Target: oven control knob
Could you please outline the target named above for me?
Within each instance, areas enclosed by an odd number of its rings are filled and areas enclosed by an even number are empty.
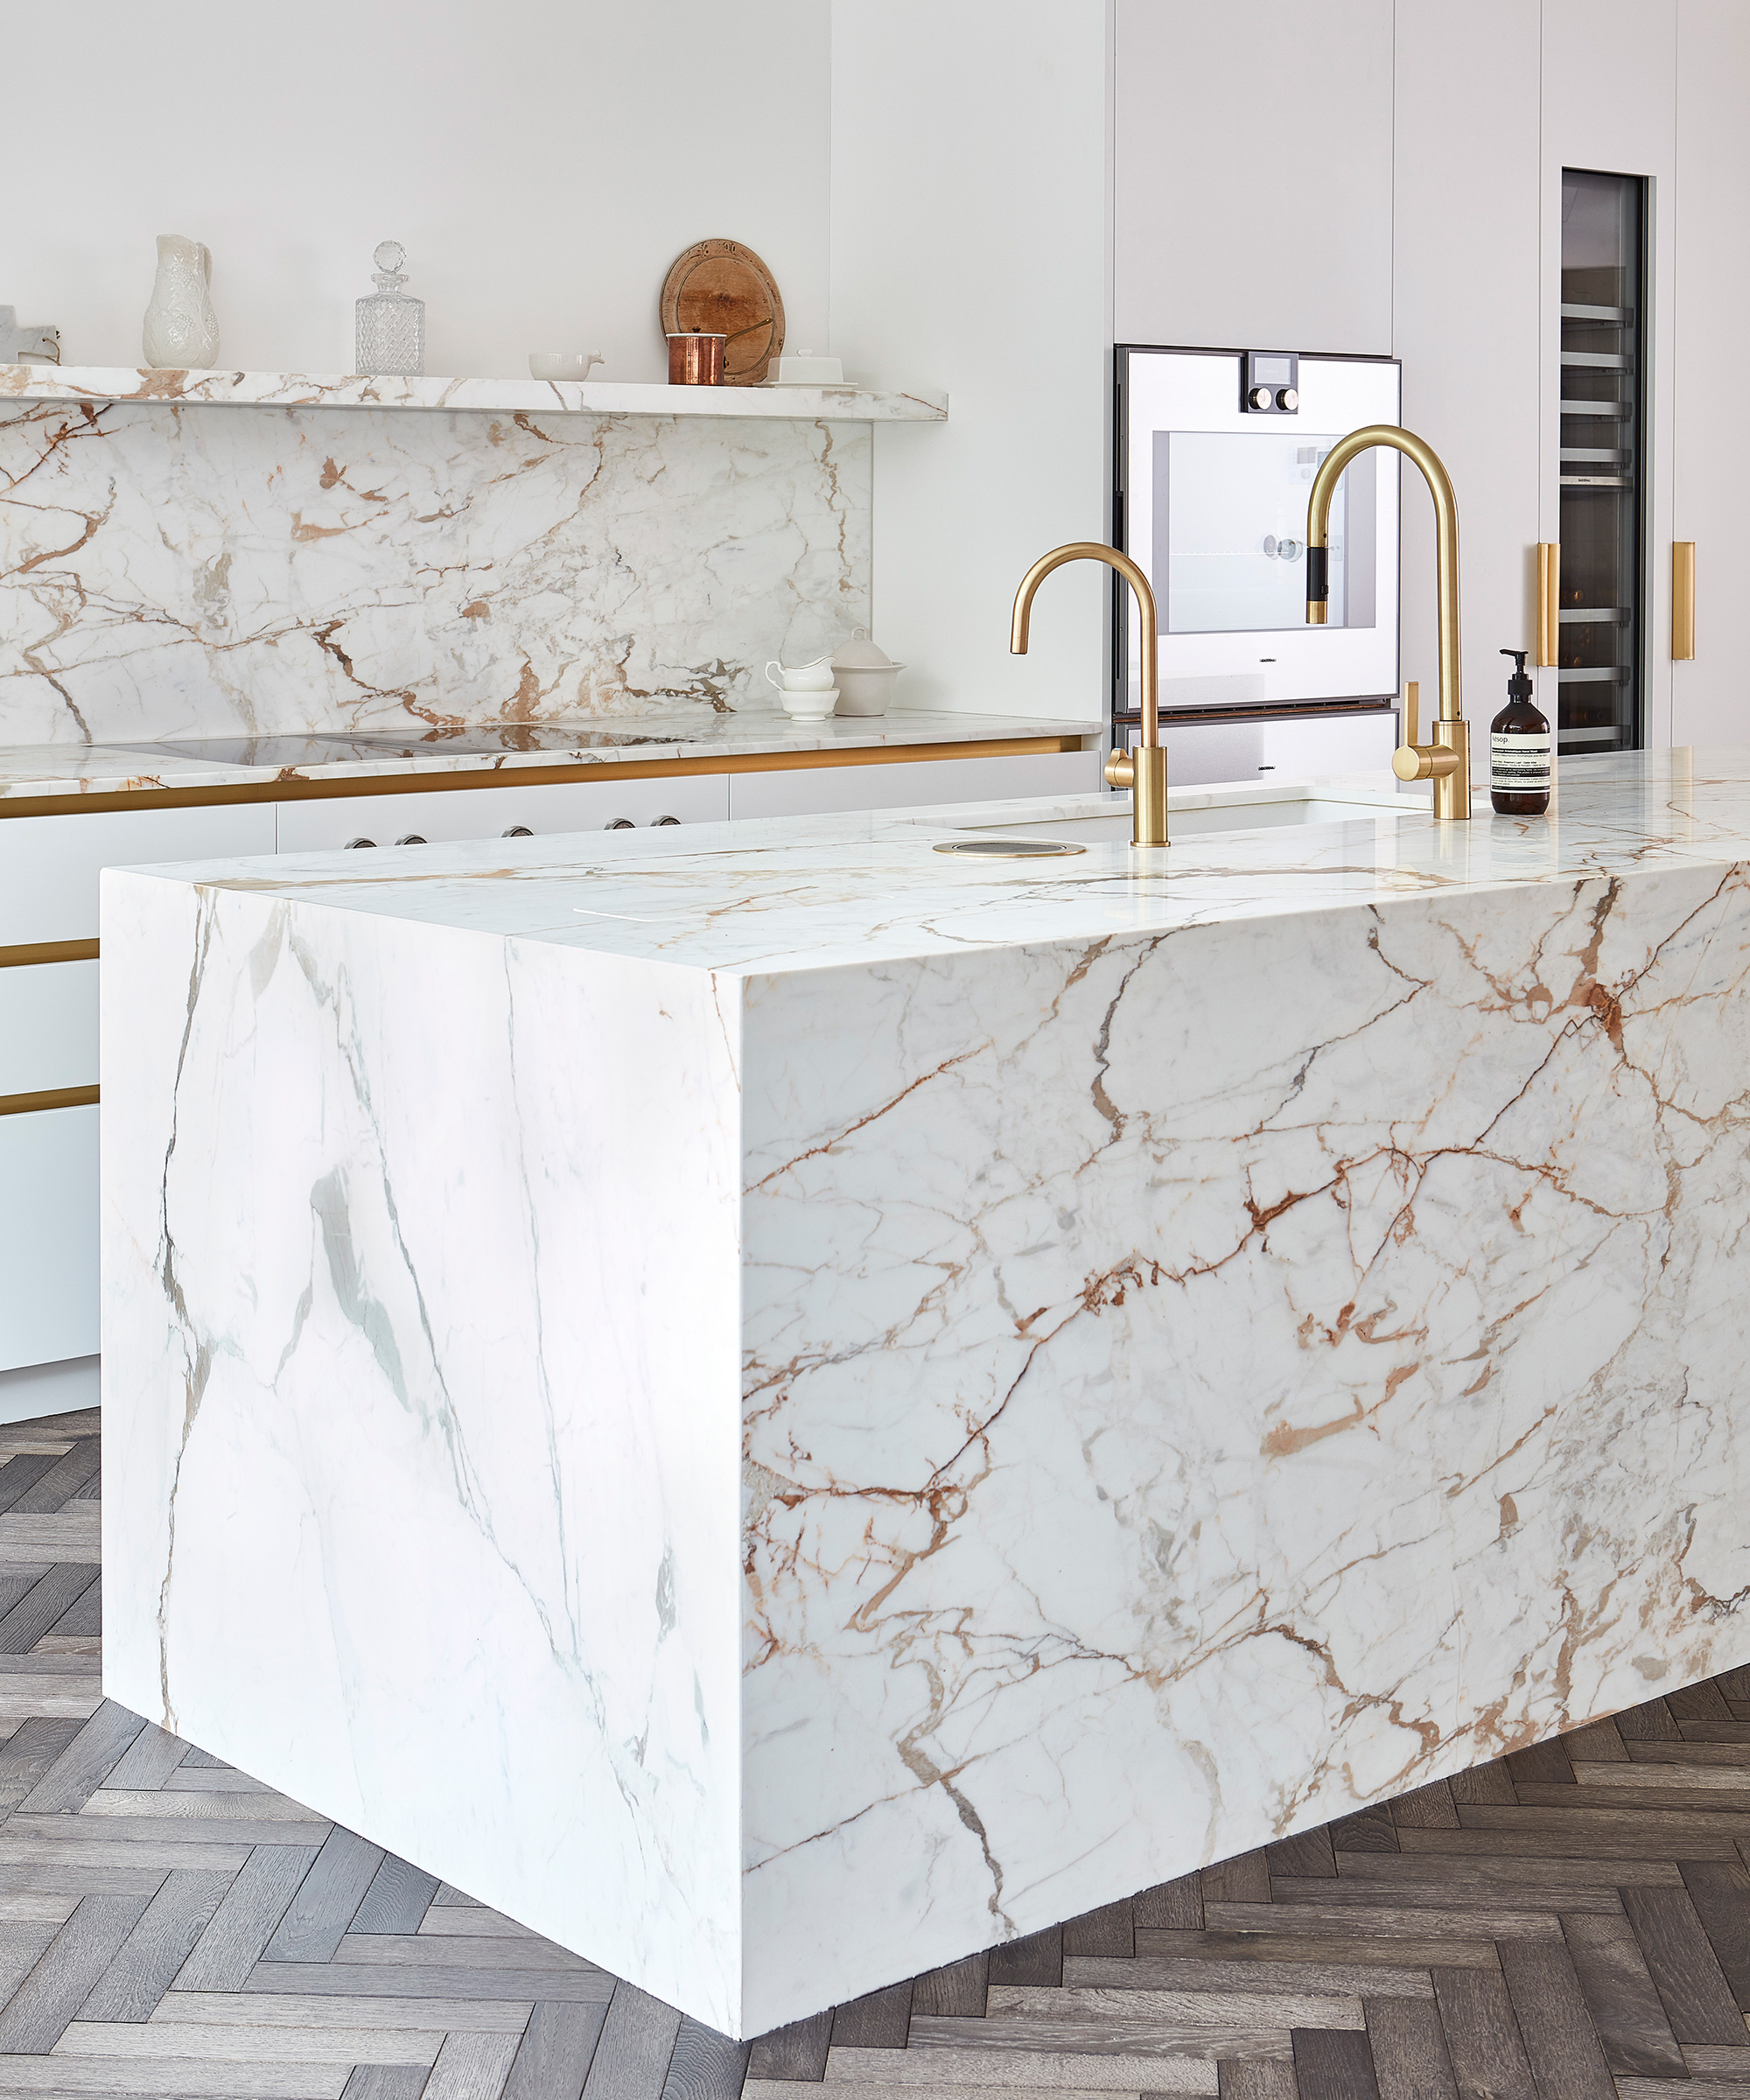
[[[1269,387],[1258,386],[1251,388],[1248,397],[1250,405],[1253,410],[1266,410],[1272,407],[1274,399],[1273,392]]]
[[[1296,412],[1298,406],[1298,390],[1291,387],[1279,389],[1275,396],[1275,406],[1284,412]]]

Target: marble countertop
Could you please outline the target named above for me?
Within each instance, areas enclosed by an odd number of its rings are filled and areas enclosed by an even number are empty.
[[[383,733],[214,737],[155,742],[0,746],[0,800],[270,785],[278,782],[463,772],[511,773],[566,766],[724,758],[1072,735],[1102,736],[1100,722],[945,710],[898,710],[881,718],[833,718],[818,724],[798,724],[776,710],[709,714],[696,707],[643,716],[431,729],[419,736]]]
[[[384,849],[368,860],[343,852],[178,869],[183,877],[359,912],[725,972],[765,972],[988,946],[1097,938],[1354,906],[1378,908],[1402,899],[1616,876],[1662,864],[1750,860],[1750,750],[1649,752],[1583,761],[1564,770],[1558,804],[1544,819],[1497,818],[1482,792],[1469,825],[1434,825],[1425,788],[1401,788],[1388,773],[1327,777],[1317,783],[1321,800],[1353,808],[1347,821],[1248,829],[1246,806],[1268,823],[1275,804],[1305,790],[1285,782],[1171,790],[1170,811],[1181,815],[1232,805],[1234,830],[1181,837],[1163,854],[1137,854],[1123,835],[1060,861],[956,861],[931,849],[967,829],[1109,817],[1127,804],[1115,796],[992,803],[690,827],[682,833],[642,831]]]

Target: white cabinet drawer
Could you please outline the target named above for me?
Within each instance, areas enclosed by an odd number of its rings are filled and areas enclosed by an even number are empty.
[[[646,779],[458,789],[436,792],[304,800],[279,805],[278,850],[282,852],[332,850],[362,838],[383,847],[410,838],[428,843],[495,837],[522,826],[537,836],[598,830],[620,821],[647,826],[669,816],[682,823],[723,821],[727,814],[725,775],[709,774]]]
[[[88,960],[0,968],[0,1096],[98,1083],[98,962]]]
[[[274,805],[263,803],[196,808],[97,812],[0,819],[0,947],[92,938],[98,934],[98,875],[102,867],[273,852],[276,835]]]
[[[1095,751],[855,765],[730,775],[730,814],[737,818],[857,811],[987,800],[1093,793],[1100,788],[1100,754]]]
[[[98,1109],[93,1105],[0,1116],[0,1370],[89,1355],[98,1349]]]

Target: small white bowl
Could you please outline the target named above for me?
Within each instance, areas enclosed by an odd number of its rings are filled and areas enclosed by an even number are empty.
[[[837,688],[823,690],[784,690],[778,695],[786,711],[798,723],[813,723],[825,720],[832,715],[839,696]]]
[[[531,376],[539,381],[585,381],[592,366],[605,363],[600,351],[550,352],[529,353],[528,364]]]

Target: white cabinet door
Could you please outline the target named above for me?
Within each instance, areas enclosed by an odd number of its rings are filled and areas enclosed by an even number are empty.
[[[262,803],[199,808],[91,812],[18,818],[0,816],[0,947],[94,938],[98,934],[98,878],[102,868],[273,852],[276,832],[274,805]]]
[[[1677,217],[1674,537],[1696,542],[1697,632],[1695,660],[1673,664],[1672,742],[1684,746],[1750,742],[1750,685],[1746,682],[1738,617],[1742,533],[1741,466],[1732,436],[1732,368],[1750,340],[1750,276],[1744,230],[1750,182],[1750,11],[1741,0],[1680,0],[1677,45],[1677,156],[1681,190]],[[1652,636],[1656,648],[1666,643],[1669,633]]]
[[[98,963],[94,961],[64,961],[0,969],[0,1097],[98,1083]]]
[[[98,1109],[91,1106],[0,1116],[0,1370],[89,1355],[98,1349]]]
[[[724,775],[717,773],[616,780],[606,766],[604,781],[465,788],[431,792],[303,800],[279,804],[278,850],[284,852],[331,850],[363,840],[377,846],[495,837],[523,829],[537,836],[600,830],[620,822],[643,827],[670,818],[680,823],[724,821],[728,812]]]
[[[1646,178],[1652,186],[1648,234],[1651,283],[1645,322],[1647,414],[1636,461],[1644,488],[1647,519],[1642,596],[1644,685],[1643,744],[1651,749],[1671,742],[1670,578],[1676,211],[1676,0],[1542,0],[1543,254],[1540,441],[1540,539],[1560,539],[1561,248],[1564,167]]]
[[[1116,339],[1121,342],[1388,354],[1392,345],[1393,0],[1330,0],[1317,7],[1232,8],[1200,0],[1117,0],[1115,29],[1113,284]]]
[[[1403,361],[1403,424],[1430,442],[1453,478],[1461,522],[1461,621],[1466,712],[1472,721],[1474,773],[1487,780],[1487,724],[1504,702],[1504,647],[1530,648],[1534,630],[1534,547],[1539,536],[1540,209],[1539,11],[1523,0],[1471,0],[1460,20],[1447,0],[1397,0],[1394,352]],[[1437,696],[1436,577],[1432,506],[1418,473],[1407,467],[1403,477],[1402,678],[1420,681],[1427,720]],[[1554,712],[1554,670],[1544,703]]]
[[[731,815],[737,818],[861,811],[1004,798],[1092,793],[1100,786],[1100,753],[1086,752],[834,766],[733,774],[730,778]]]

